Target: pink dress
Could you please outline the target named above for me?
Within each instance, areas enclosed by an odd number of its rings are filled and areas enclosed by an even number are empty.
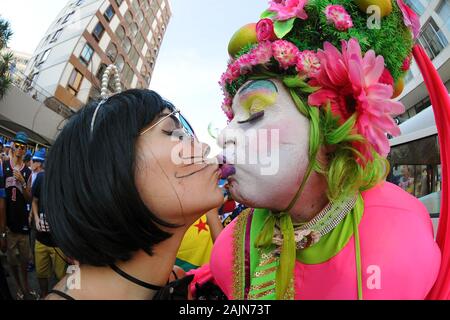
[[[391,183],[385,183],[363,193],[364,212],[358,228],[360,235],[363,299],[425,299],[435,282],[439,272],[441,256],[440,250],[434,240],[432,224],[428,212],[421,202]],[[353,236],[341,251],[324,263],[316,264],[305,264],[297,261],[295,269],[295,298],[304,300],[313,299],[357,299],[357,280],[355,264],[355,243]],[[229,299],[233,299],[234,259],[233,235],[236,221],[232,222],[221,234],[214,246],[210,263],[194,272],[196,276],[193,283],[206,281],[212,278]]]

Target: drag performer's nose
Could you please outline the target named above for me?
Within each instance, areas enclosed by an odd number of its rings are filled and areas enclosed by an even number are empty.
[[[226,128],[221,131],[221,132],[217,139],[217,143],[221,149],[222,148],[225,151],[227,149],[236,147],[236,141],[237,139],[236,130]]]

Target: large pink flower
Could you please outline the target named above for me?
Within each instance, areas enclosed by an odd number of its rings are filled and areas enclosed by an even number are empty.
[[[273,42],[272,46],[273,54],[274,58],[278,61],[280,65],[283,69],[287,69],[292,66],[296,65],[298,60],[299,50],[294,44],[288,41],[284,40],[280,40]]]
[[[402,12],[405,25],[411,29],[414,37],[415,40],[419,34],[420,30],[420,23],[419,18],[415,12],[401,0],[397,0],[397,3]]]
[[[379,82],[384,70],[384,57],[376,56],[374,51],[370,50],[363,57],[357,39],[352,39],[347,42],[342,41],[342,54],[338,49],[328,42],[324,43],[324,51],[320,50],[317,55],[321,63],[321,71],[311,82],[311,84],[322,88],[309,96],[309,104],[313,106],[322,107],[330,103],[332,112],[338,116],[343,122],[356,113],[357,117],[356,129],[380,155],[385,156],[389,153],[390,148],[386,133],[396,136],[401,132],[392,117],[404,113],[404,106],[400,103],[392,100],[393,90],[392,86]],[[355,145],[366,159],[372,159],[371,150],[366,143]]]
[[[268,10],[277,13],[276,20],[284,21],[296,17],[304,20],[308,18],[307,14],[304,10],[305,5],[308,3],[308,0],[270,0],[270,6]]]
[[[350,28],[353,27],[353,23],[351,18],[343,6],[339,5],[329,5],[325,8],[324,12],[329,23],[333,23],[336,29],[340,31],[345,31]]]

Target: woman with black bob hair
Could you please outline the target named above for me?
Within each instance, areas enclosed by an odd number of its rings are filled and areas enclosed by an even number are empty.
[[[221,205],[223,201],[222,193],[218,186],[220,171],[217,165],[205,160],[210,147],[197,141],[191,128],[176,108],[153,91],[136,89],[117,94],[105,100],[89,104],[74,115],[65,126],[50,151],[48,158],[44,190],[46,211],[52,235],[56,243],[66,255],[77,262],[78,272],[69,275],[59,283],[47,298],[52,299],[151,299],[164,297],[164,292],[174,292],[166,284],[173,267],[179,246],[187,229],[206,212]]]

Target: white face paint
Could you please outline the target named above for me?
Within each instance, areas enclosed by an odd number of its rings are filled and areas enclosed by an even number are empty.
[[[288,91],[279,80],[258,80],[249,82],[243,86],[235,97],[233,103],[234,118],[218,137],[218,143],[223,148],[227,163],[232,163],[237,172],[229,178],[229,189],[234,199],[250,207],[277,210],[284,210],[291,202],[299,188],[308,166],[309,142],[309,120],[299,112]],[[260,110],[264,110],[264,116],[245,123],[241,123]],[[272,94],[269,99],[266,94]],[[268,150],[263,150],[266,145]],[[266,163],[270,159],[271,164]],[[249,96],[254,98],[249,100]]]

